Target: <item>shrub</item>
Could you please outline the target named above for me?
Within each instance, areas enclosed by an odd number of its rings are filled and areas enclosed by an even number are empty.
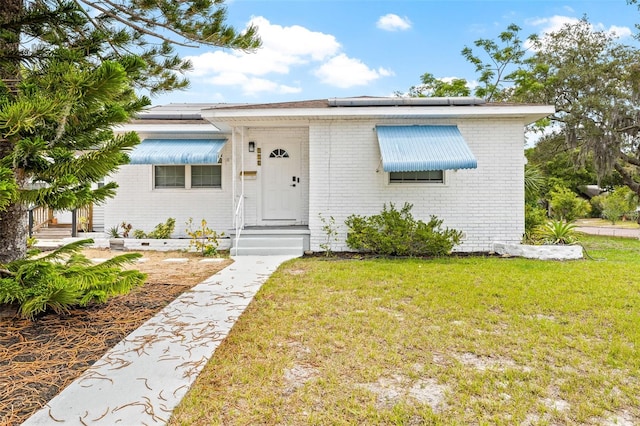
[[[189,245],[190,248],[194,248],[204,256],[215,256],[219,245],[218,238],[224,236],[224,233],[219,234],[215,231],[209,228],[205,219],[202,219],[199,228],[194,228],[193,220],[190,217],[186,224],[186,233],[191,239]]]
[[[333,216],[330,216],[329,219],[324,218],[320,213],[319,218],[323,225],[322,230],[325,234],[325,242],[320,244],[320,248],[323,249],[326,257],[333,256],[332,243],[337,241],[338,232],[335,225],[335,220]]]
[[[556,185],[549,193],[550,197],[549,201],[553,217],[560,220],[570,222],[579,217],[584,217],[588,215],[591,209],[591,205],[568,188]]]
[[[546,209],[539,207],[535,207],[529,204],[525,204],[525,232],[528,233],[532,232],[538,227],[546,223],[548,219]]]
[[[613,192],[602,195],[599,201],[602,209],[601,216],[608,220],[613,224],[625,217],[630,218],[634,217],[637,204],[632,190],[625,186],[614,189]]]
[[[136,239],[142,239],[146,237],[146,233],[144,231],[139,229],[135,229],[134,231],[133,229],[133,237]]]
[[[155,239],[169,239],[175,228],[175,218],[169,218],[165,223],[161,223],[156,226],[153,231],[146,234],[146,238]]]
[[[377,254],[393,256],[438,256],[449,254],[454,246],[460,243],[463,234],[459,231],[441,227],[443,221],[433,215],[427,224],[420,220],[415,220],[410,212],[412,205],[406,202],[400,211],[396,210],[395,205],[391,202],[388,209],[385,203],[381,214],[366,217],[355,215],[349,216],[345,222],[349,230],[346,242],[348,247],[355,250]]]
[[[146,275],[134,270],[123,270],[122,266],[142,256],[137,253],[127,253],[95,265],[78,251],[94,241],[89,239],[77,241],[62,247],[42,257],[22,259],[0,266],[0,304],[17,304],[19,316],[30,319],[49,310],[59,313],[65,313],[75,306],[86,306],[92,302],[102,303],[113,296],[127,293],[133,288],[143,283]]]

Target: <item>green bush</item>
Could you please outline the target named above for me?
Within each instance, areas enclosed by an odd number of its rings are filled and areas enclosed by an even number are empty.
[[[134,270],[123,270],[122,266],[142,256],[137,253],[127,253],[98,264],[94,264],[79,252],[85,245],[92,244],[93,240],[80,240],[64,246],[42,257],[22,259],[0,266],[0,304],[16,304],[20,316],[31,319],[49,310],[59,313],[65,313],[75,306],[86,306],[93,302],[102,303],[113,296],[127,293],[133,288],[143,283],[146,275]]]
[[[159,239],[169,239],[175,228],[175,218],[169,218],[165,223],[161,223],[157,225],[152,231],[147,234],[140,230],[135,230],[134,233],[135,238],[142,239],[140,238]]]
[[[555,219],[571,222],[580,217],[586,217],[589,213],[591,209],[589,202],[581,198],[575,193],[568,188],[556,185],[549,193],[550,198],[549,202],[551,207],[552,215]]]
[[[539,207],[535,207],[529,204],[525,204],[525,233],[530,233],[534,231],[537,227],[546,223],[548,219],[546,209]]]
[[[400,211],[396,210],[394,204],[390,203],[389,208],[385,204],[380,214],[367,217],[356,215],[349,216],[345,222],[349,230],[346,242],[348,247],[355,250],[370,253],[392,256],[440,256],[449,254],[454,246],[460,243],[463,234],[459,231],[441,227],[443,221],[433,215],[427,224],[420,220],[415,220],[410,212],[412,205],[406,202]]]
[[[609,220],[613,224],[625,217],[631,219],[635,218],[637,205],[636,199],[632,190],[625,186],[623,187],[618,187],[612,192],[600,195],[597,201],[598,201],[601,207],[601,216],[605,219]]]
[[[133,237],[136,239],[142,239],[146,238],[147,235],[146,234],[143,230],[139,229],[135,229],[134,231],[133,229]]]

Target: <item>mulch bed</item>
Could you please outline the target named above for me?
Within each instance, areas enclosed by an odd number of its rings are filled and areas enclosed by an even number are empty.
[[[56,395],[99,359],[107,351],[182,293],[197,283],[186,279],[181,284],[149,282],[126,295],[112,298],[106,304],[73,310],[63,316],[49,314],[42,316],[33,322],[15,317],[15,308],[0,305],[0,426],[19,425]],[[212,268],[221,269],[221,264]],[[212,275],[215,271],[203,276]]]

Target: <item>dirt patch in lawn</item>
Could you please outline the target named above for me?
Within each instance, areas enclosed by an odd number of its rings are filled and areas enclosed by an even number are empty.
[[[74,310],[63,316],[45,315],[32,322],[15,317],[15,308],[0,304],[0,425],[4,426],[20,424],[76,378],[112,347],[182,293],[233,262],[229,259],[218,262],[200,262],[203,258],[194,254],[179,252],[142,252],[142,261],[130,267],[148,274],[147,282],[127,295],[113,298],[103,305]],[[122,253],[99,249],[89,249],[82,252],[91,259],[106,259]],[[164,261],[183,257],[186,261]]]

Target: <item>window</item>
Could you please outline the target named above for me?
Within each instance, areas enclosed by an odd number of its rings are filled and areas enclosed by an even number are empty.
[[[185,189],[200,188],[221,188],[221,165],[178,165],[154,166],[154,189],[160,189],[181,188]]]
[[[289,155],[287,151],[283,149],[276,149],[272,151],[269,156],[271,158],[289,158]]]
[[[185,188],[185,166],[176,166],[172,165],[170,166],[155,166],[155,188]]]
[[[221,166],[217,165],[193,165],[191,168],[191,188],[221,188]]]
[[[401,172],[389,172],[389,179],[390,183],[444,183],[444,170],[434,170],[432,171]]]

